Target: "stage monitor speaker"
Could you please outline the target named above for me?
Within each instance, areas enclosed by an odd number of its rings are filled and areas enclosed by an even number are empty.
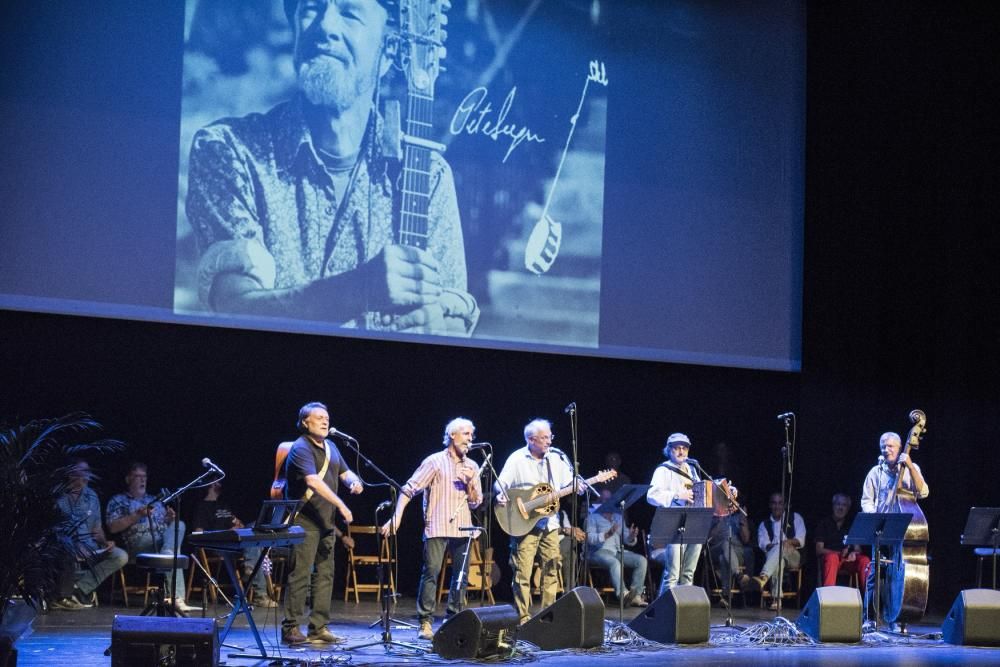
[[[686,644],[707,642],[709,638],[710,616],[710,602],[705,590],[701,587],[690,585],[680,585],[670,589],[656,599],[629,623],[629,628],[645,638],[663,644]]]
[[[519,618],[517,611],[510,605],[495,606],[466,609],[451,617],[438,629],[433,638],[433,651],[445,659],[459,659],[472,660],[496,657],[508,657],[513,653]]]
[[[523,625],[519,632],[518,638],[529,642],[544,650],[554,650],[566,648],[589,648],[603,645],[604,638],[604,622],[605,606],[600,596],[593,588],[580,586],[566,593]]]
[[[217,629],[213,619],[115,615],[113,623],[111,649],[112,667],[131,667],[135,665],[147,665],[170,664],[180,667],[217,667],[219,663],[220,648]]]
[[[861,595],[857,588],[840,586],[817,587],[796,620],[796,625],[814,640],[821,642],[856,643],[861,642],[862,610],[862,602]]]
[[[945,642],[952,644],[982,646],[1000,646],[1000,591],[989,589],[969,589],[960,591],[942,625],[942,637]]]

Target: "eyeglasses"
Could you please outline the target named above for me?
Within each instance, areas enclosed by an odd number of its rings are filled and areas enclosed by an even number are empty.
[[[538,441],[543,441],[554,442],[555,436],[551,434],[545,435],[536,435],[532,436],[532,439]]]

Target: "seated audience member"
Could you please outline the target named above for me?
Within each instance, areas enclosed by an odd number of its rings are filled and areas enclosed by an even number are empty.
[[[805,543],[806,531],[803,519],[798,513],[793,513],[791,522],[786,522],[784,516],[784,497],[779,493],[773,493],[769,499],[770,516],[760,523],[758,530],[758,546],[765,555],[765,561],[759,575],[753,578],[755,584],[761,591],[770,580],[772,600],[770,607],[773,611],[779,609],[782,590],[782,577],[776,576],[779,568],[779,552],[784,561],[782,570],[799,567],[801,563],[801,550]]]
[[[588,559],[592,563],[608,569],[615,593],[625,606],[643,607],[648,605],[642,596],[645,582],[647,563],[646,558],[642,555],[626,549],[621,553],[623,524],[621,511],[607,512],[592,511],[586,519],[587,533]],[[631,525],[625,539],[625,545],[633,546],[637,543],[638,527]],[[631,569],[631,574],[628,591],[623,588],[622,560],[621,555],[625,567]],[[614,494],[608,489],[601,489],[601,502],[606,502]]]
[[[844,539],[850,527],[848,516],[852,503],[850,496],[843,493],[836,493],[832,499],[832,515],[824,518],[816,525],[815,546],[822,586],[835,586],[838,573],[857,574],[860,582],[865,582],[867,568],[871,559],[865,554],[862,546],[858,545],[845,546]]]
[[[569,510],[560,510],[560,537],[561,573],[564,592],[573,589],[580,580],[582,564],[579,555],[579,545],[586,542],[586,533],[581,528],[572,526]],[[573,580],[572,568],[574,560],[576,561],[576,580]],[[578,510],[581,514],[586,513],[587,509],[582,503]]]
[[[243,522],[233,514],[229,506],[223,503],[220,499],[222,488],[221,480],[212,483],[207,489],[205,496],[196,504],[193,516],[194,532],[220,530],[245,527]],[[253,605],[260,607],[275,608],[279,605],[268,594],[266,574],[262,566],[251,583],[253,594]],[[261,547],[253,547],[244,550],[244,577],[249,576],[262,551]]]
[[[107,539],[102,527],[100,502],[96,493],[89,485],[92,474],[88,464],[83,458],[72,461],[69,489],[57,500],[57,505],[66,518],[59,531],[72,542],[73,552],[59,573],[58,590],[50,605],[51,609],[66,610],[79,610],[92,606],[89,602],[100,583],[124,566],[128,559],[126,552]]]
[[[737,510],[728,516],[715,518],[708,539],[709,553],[718,576],[718,585],[725,596],[727,590],[726,586],[735,585],[742,590],[750,584],[750,578],[745,571],[753,571],[752,548],[752,538],[748,518]],[[751,559],[748,564],[745,557],[745,545],[751,545]]]
[[[108,528],[112,533],[121,535],[131,561],[139,553],[173,553],[175,541],[174,520],[179,521],[179,539],[183,540],[186,525],[176,517],[173,507],[166,507],[153,496],[147,493],[147,467],[145,463],[136,462],[131,464],[125,479],[127,490],[112,497],[107,506],[107,516]],[[168,595],[172,589],[175,593],[173,600],[166,600],[183,613],[199,608],[188,605],[185,600],[185,586],[183,569],[177,568],[174,579],[175,586],[167,585]]]

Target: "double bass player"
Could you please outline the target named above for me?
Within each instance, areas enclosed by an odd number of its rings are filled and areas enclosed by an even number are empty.
[[[918,444],[925,418],[922,412],[915,411],[910,415],[915,424],[908,439],[907,451],[903,451],[902,443],[899,434],[892,432],[883,433],[879,441],[880,455],[878,464],[869,471],[863,484],[861,503],[862,512],[914,512],[907,535],[908,540],[914,530],[921,531],[926,539],[926,520],[914,501],[929,496],[929,487],[918,465],[912,461],[908,453],[911,445]],[[870,613],[875,587],[876,569],[873,562],[867,574],[866,605],[866,615]],[[886,586],[882,592],[893,595],[892,586]],[[924,598],[922,608],[926,603],[926,577],[924,577]],[[893,554],[898,566],[901,554]],[[926,568],[926,556],[921,567]],[[885,602],[885,593],[882,600],[874,603]],[[903,550],[908,546],[904,541]],[[895,622],[895,617],[887,619]]]

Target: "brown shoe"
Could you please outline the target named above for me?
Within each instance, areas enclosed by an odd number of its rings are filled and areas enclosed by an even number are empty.
[[[282,630],[282,643],[292,646],[304,644],[309,641],[296,626],[295,628],[285,629]]]
[[[434,634],[431,622],[428,620],[422,620],[420,623],[420,627],[418,635],[419,639],[429,640],[433,640],[433,636]]]
[[[318,630],[310,631],[307,638],[308,642],[320,644],[335,644],[344,642],[344,639],[334,634],[326,627],[323,627]]]

